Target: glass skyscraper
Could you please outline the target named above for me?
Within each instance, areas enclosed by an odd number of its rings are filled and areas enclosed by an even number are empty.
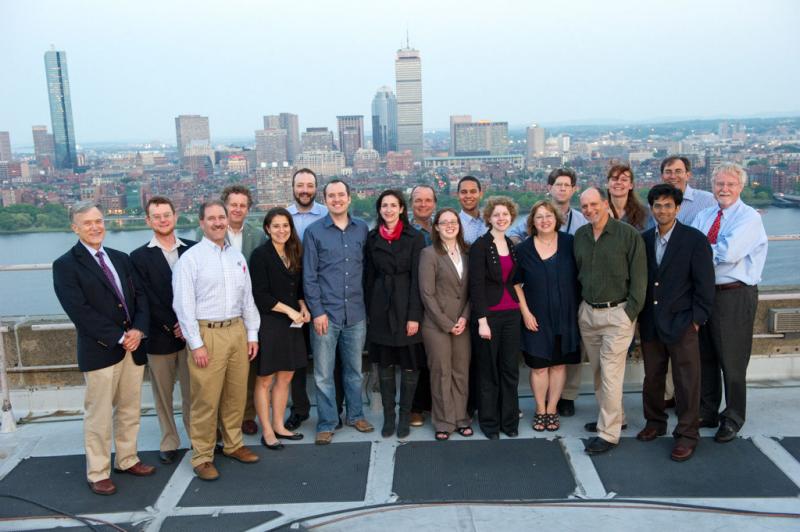
[[[384,156],[390,151],[397,151],[397,101],[392,89],[386,86],[382,86],[377,91],[372,101],[372,131],[373,145],[374,149]]]
[[[398,115],[398,151],[411,150],[415,161],[421,161],[423,157],[423,126],[421,68],[420,51],[407,47],[397,51],[395,66]]]
[[[66,52],[52,50],[46,52],[44,56],[51,118],[55,152],[54,167],[61,169],[75,168],[77,160],[70,91],[66,58]]]

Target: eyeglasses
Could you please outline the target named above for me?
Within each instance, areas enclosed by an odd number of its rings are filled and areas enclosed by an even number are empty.
[[[676,169],[678,170],[665,170],[662,175],[669,176],[674,176],[672,175],[679,177],[685,175],[686,175],[687,172],[681,169]]]

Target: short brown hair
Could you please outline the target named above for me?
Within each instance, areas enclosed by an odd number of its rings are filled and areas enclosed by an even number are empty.
[[[248,208],[252,206],[253,202],[252,195],[250,189],[242,185],[237,184],[235,185],[231,185],[224,188],[221,194],[221,199],[223,203],[227,204],[228,197],[232,194],[241,194],[246,196],[248,200]]]
[[[563,223],[561,214],[551,202],[543,200],[540,200],[533,205],[531,209],[526,223],[528,234],[534,237],[537,233],[534,222],[534,216],[537,210],[542,207],[551,212],[556,217],[556,223],[555,230],[557,233]]]
[[[161,205],[165,204],[169,205],[174,215],[176,210],[174,205],[172,201],[168,197],[156,195],[149,198],[146,204],[145,208],[145,212],[146,216],[149,216],[149,207],[152,205]]]
[[[488,198],[483,213],[483,217],[485,224],[489,227],[491,227],[490,219],[494,209],[498,206],[505,206],[508,210],[511,216],[512,222],[517,217],[518,208],[515,202],[509,197],[500,195],[498,196],[492,196]]]

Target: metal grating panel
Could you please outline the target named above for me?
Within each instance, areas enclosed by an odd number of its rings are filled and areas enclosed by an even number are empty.
[[[769,309],[769,330],[773,333],[793,333],[800,332],[800,308],[781,308],[779,309]]]

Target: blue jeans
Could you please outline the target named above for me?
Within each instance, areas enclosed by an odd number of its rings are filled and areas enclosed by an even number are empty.
[[[311,343],[314,361],[314,375],[316,387],[318,417],[317,432],[332,432],[339,422],[334,381],[334,369],[337,343],[339,343],[342,369],[342,378],[347,408],[347,422],[351,424],[364,417],[361,391],[362,385],[362,354],[366,336],[366,319],[345,328],[329,320],[328,330],[325,335],[319,335],[311,328]]]

